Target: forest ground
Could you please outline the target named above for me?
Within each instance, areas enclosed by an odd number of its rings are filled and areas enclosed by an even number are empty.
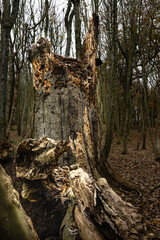
[[[153,240],[153,239],[157,240],[160,239],[160,162],[157,162],[154,155],[148,132],[147,134],[146,145],[146,149],[142,150],[141,144],[138,151],[137,148],[137,143],[141,137],[141,133],[136,130],[131,132],[130,138],[127,146],[128,150],[126,155],[121,154],[122,150],[122,143],[117,144],[117,140],[115,136],[112,146],[109,157],[109,161],[112,167],[117,174],[122,177],[137,185],[146,191],[142,196],[134,192],[123,191],[119,189],[116,189],[116,192],[126,201],[130,202],[137,207],[139,212],[143,215],[144,221],[145,229],[147,233],[147,237],[142,239]]]
[[[138,193],[125,191],[121,189],[115,189],[116,192],[126,201],[130,202],[137,207],[139,212],[144,218],[145,236],[139,239],[148,240],[156,240],[160,239],[160,162],[155,161],[154,152],[153,154],[151,143],[149,139],[149,134],[147,133],[146,145],[146,149],[142,151],[141,144],[138,151],[137,148],[137,143],[141,137],[141,133],[137,130],[131,131],[130,137],[128,143],[128,150],[127,154],[121,154],[122,148],[122,142],[117,143],[117,139],[118,138],[114,137],[109,157],[109,161],[114,171],[120,176],[139,186],[141,188],[145,190],[145,194],[139,195]],[[10,142],[16,147],[19,142],[21,138],[17,136],[16,126],[11,130]],[[24,202],[23,204],[24,208],[29,208],[25,210],[33,220],[35,213],[41,215],[43,220],[43,212],[40,214],[41,208],[37,206],[37,211],[34,213],[30,213],[31,210],[28,204]],[[15,182],[15,166],[12,165],[11,170],[8,166],[6,170]],[[35,222],[37,218],[35,218],[34,223],[34,227],[39,226],[39,221]],[[42,229],[39,229],[39,231],[41,232]]]

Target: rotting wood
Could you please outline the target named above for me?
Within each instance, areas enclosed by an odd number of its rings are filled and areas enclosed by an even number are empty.
[[[60,166],[59,160],[60,156],[66,152],[68,147],[65,146],[70,144],[68,143],[55,142],[55,140],[44,138],[39,140],[29,139],[22,142],[17,149],[16,160],[16,166],[17,177],[23,179],[21,195],[24,199],[27,199],[31,202],[39,202],[48,201],[56,206],[54,210],[58,212],[63,208],[63,222],[61,226],[61,233],[64,240],[71,239],[66,236],[80,236],[81,239],[109,239],[113,236],[115,240],[120,238],[128,240],[133,238],[138,239],[140,233],[143,229],[142,219],[134,206],[122,200],[112,189],[105,178],[99,178],[97,182],[91,173],[88,173],[77,165],[65,166],[64,165]],[[48,160],[47,152],[53,152],[49,162]],[[53,219],[53,224],[56,224],[56,219]],[[43,160],[42,162],[39,156],[43,156]],[[57,153],[57,144],[58,146],[58,156]],[[65,213],[67,210],[66,216],[65,218]]]
[[[69,148],[68,142],[64,141],[57,141],[57,142],[52,139],[48,138],[43,138],[38,140],[32,139],[28,139],[19,144],[16,154],[16,171],[17,177],[21,177],[25,178],[29,180],[33,180],[46,179],[51,172],[53,167],[54,167],[58,166],[60,158]],[[26,153],[26,157],[24,157],[25,155]],[[29,154],[28,158],[27,154]]]
[[[80,166],[93,172],[97,175],[95,165],[96,167],[95,160],[98,154],[98,122],[96,110],[96,95],[97,73],[97,69],[95,65],[96,60],[97,40],[95,37],[98,31],[98,17],[94,16],[90,23],[90,28],[83,46],[83,54],[80,60],[59,56],[51,52],[50,42],[46,39],[42,38],[35,44],[33,46],[30,53],[30,60],[33,66],[33,80],[35,89],[34,128],[33,137],[38,138],[47,136],[56,140],[61,140],[70,141],[71,154],[67,152],[67,156],[64,156],[63,161],[69,161],[69,164],[76,162],[80,164]]]
[[[73,192],[77,203],[77,208],[75,208],[75,219],[77,219],[77,225],[82,235],[82,239],[92,239],[92,238],[87,237],[90,232],[91,236],[94,231],[96,235],[97,233],[97,238],[92,237],[95,239],[106,239],[107,235],[107,226],[104,233],[103,229],[103,225],[109,225],[114,231],[117,235],[127,240],[132,239],[133,235],[138,235],[138,232],[143,230],[142,220],[141,216],[137,213],[137,209],[130,204],[123,201],[112,189],[105,178],[101,178],[97,181],[96,181],[80,168],[70,172],[70,177],[72,181],[71,186]],[[85,219],[87,215],[87,221]],[[91,221],[91,224],[88,222]],[[84,229],[87,228],[87,230]]]

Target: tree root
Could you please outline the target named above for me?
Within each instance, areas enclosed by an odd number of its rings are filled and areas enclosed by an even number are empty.
[[[106,161],[104,165],[103,163],[103,168],[101,165],[101,172],[100,172],[108,181],[112,186],[112,187],[121,188],[128,191],[134,191],[138,193],[140,195],[145,192],[145,190],[134,184],[129,182],[129,181],[121,177],[116,173],[115,172],[112,168],[108,161]]]

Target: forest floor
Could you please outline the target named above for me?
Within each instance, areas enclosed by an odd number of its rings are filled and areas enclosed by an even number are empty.
[[[150,142],[148,134],[147,133],[146,145],[146,149],[141,151],[141,145],[137,151],[137,144],[142,134],[136,130],[131,132],[130,138],[127,146],[128,150],[127,154],[121,154],[122,150],[122,143],[117,144],[116,136],[113,140],[112,146],[109,157],[109,161],[113,169],[118,175],[145,190],[145,194],[139,195],[138,193],[125,191],[121,189],[115,189],[116,192],[126,201],[131,203],[138,208],[138,213],[142,214],[145,228],[145,234],[138,239],[149,240],[160,240],[160,163],[155,160],[154,154],[152,150],[152,146]],[[21,138],[17,136],[16,129],[15,127],[11,132],[10,141],[15,148],[21,140]],[[30,217],[32,218],[35,227],[40,227],[39,218],[36,218],[33,220],[35,214],[43,215],[43,210],[40,214],[42,207],[37,205],[37,211],[33,212]],[[15,180],[15,170],[13,171],[14,166],[10,169],[6,170],[13,180]],[[31,210],[27,204],[28,203],[23,203],[23,205],[28,214],[29,214]],[[41,215],[42,219],[45,217]],[[41,229],[37,232],[41,231]]]
[[[144,217],[144,221],[145,231],[147,236],[142,239],[152,240],[156,240],[160,239],[160,163],[155,160],[154,154],[152,150],[152,146],[149,138],[149,134],[147,134],[146,145],[146,149],[142,150],[141,144],[138,151],[137,148],[137,143],[141,137],[141,133],[135,130],[131,132],[130,140],[128,141],[127,148],[127,154],[121,154],[122,150],[122,143],[117,144],[117,140],[116,137],[114,138],[109,157],[109,161],[113,169],[117,174],[123,178],[145,190],[145,193],[140,196],[138,193],[133,192],[123,191],[119,189],[116,190],[121,197],[126,201],[130,202],[137,207],[140,214]]]

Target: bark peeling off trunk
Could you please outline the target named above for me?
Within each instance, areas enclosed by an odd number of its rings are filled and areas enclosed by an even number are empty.
[[[1,165],[0,166],[0,218],[0,236],[1,240],[5,240],[10,239],[15,240],[19,239],[28,240],[37,240],[39,239],[34,229],[31,221],[29,217],[27,216],[22,207],[19,200],[19,195],[17,191],[13,188],[12,182],[10,178],[5,172]]]
[[[105,237],[99,232],[97,228],[92,222],[88,220],[88,218],[85,214],[78,210],[80,209],[76,206],[75,211],[75,219],[77,223],[79,231],[79,233],[80,237],[84,240],[90,240],[88,239],[97,240],[105,240]]]
[[[46,136],[52,138],[56,140],[64,140],[68,141],[70,139],[72,143],[71,148],[77,157],[76,159],[81,166],[89,170],[88,162],[87,164],[88,154],[92,156],[91,160],[92,162],[95,150],[94,148],[96,144],[92,143],[97,141],[96,131],[97,127],[96,128],[97,122],[93,125],[93,118],[96,114],[96,111],[93,105],[95,101],[95,96],[93,95],[92,82],[92,72],[88,71],[87,69],[83,69],[82,64],[75,60],[66,59],[62,59],[55,55],[53,60],[50,56],[50,66],[47,68],[51,68],[52,74],[50,81],[51,85],[48,93],[44,89],[40,84],[39,87],[35,93],[35,108],[34,131],[34,137],[38,138]],[[71,164],[75,161],[75,157],[73,155],[67,154],[66,158],[64,157],[65,162],[69,159]],[[79,148],[76,146],[75,142],[81,142],[82,147]],[[88,143],[89,148],[88,149],[84,146]],[[90,131],[89,135],[85,134]],[[88,126],[91,129],[87,130]],[[75,63],[75,69],[73,68]],[[53,70],[52,68],[53,63]]]
[[[120,196],[117,195],[109,185],[105,178],[100,178],[97,183],[96,186],[97,191],[99,199],[100,199],[103,205],[103,211],[105,216],[104,218],[110,225],[115,231],[116,233],[125,239],[129,239],[131,234],[135,235],[133,234],[137,235],[139,230],[143,230],[142,219],[142,218],[137,212],[137,210],[133,205],[122,200]]]
[[[83,110],[86,105],[85,96],[88,101],[88,104],[95,100],[93,96],[92,83],[92,72],[86,69],[82,65],[82,63],[68,59],[62,59],[58,56],[52,56],[52,52],[48,57],[50,60],[50,64],[46,69],[50,68],[50,72],[46,73],[48,78],[50,77],[49,81],[52,83],[48,91],[48,96],[46,96],[46,88],[44,80],[46,76],[43,76],[42,81],[42,85],[39,84],[36,93],[35,102],[35,106],[37,103],[37,110],[41,108],[41,106],[38,107],[38,103],[37,100],[39,100],[39,103],[44,104],[44,109],[40,110],[45,110],[44,114],[38,114],[44,118],[47,111],[48,111],[48,114],[54,114],[51,116],[56,118],[61,119],[60,124],[63,119],[63,124],[64,124],[63,128],[66,129],[65,121],[69,120],[69,113],[75,114],[72,116],[75,122],[76,118],[74,116],[78,117],[75,128],[78,128],[77,124],[80,122],[81,124],[81,117]],[[41,66],[42,62],[38,63],[32,66],[34,67]],[[70,121],[68,127],[72,128],[74,125]],[[44,58],[43,61],[47,61]],[[35,76],[37,76],[35,71]],[[56,139],[58,137],[55,135]],[[50,115],[47,117],[50,118]],[[62,131],[59,132],[62,134]]]

